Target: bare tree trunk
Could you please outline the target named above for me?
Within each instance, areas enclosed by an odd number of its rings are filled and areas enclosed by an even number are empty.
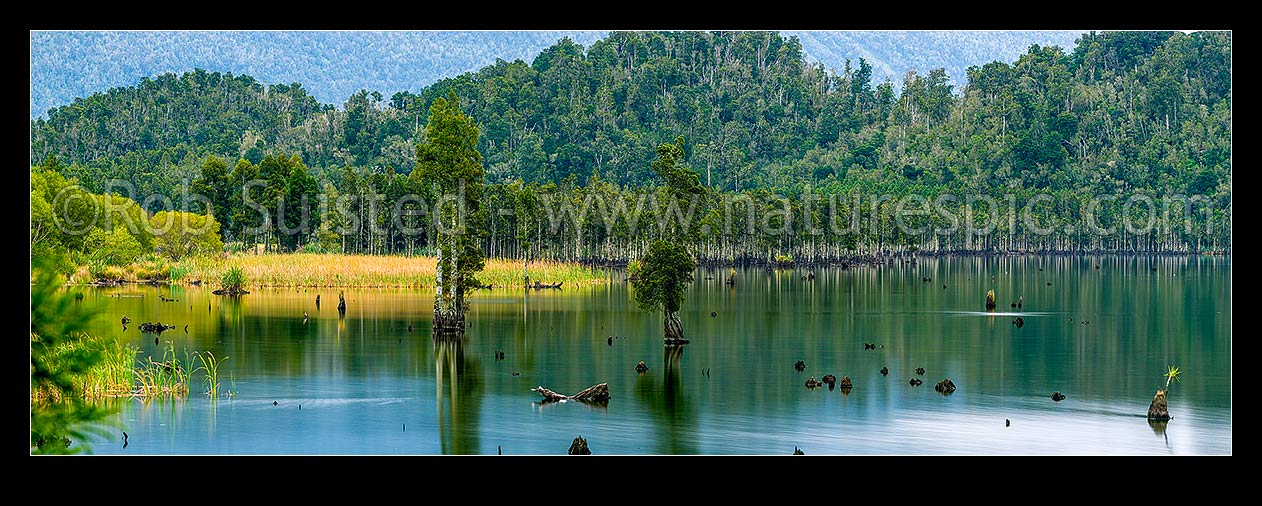
[[[664,322],[664,339],[668,344],[677,343],[688,343],[684,336],[678,312],[672,312],[667,315]]]

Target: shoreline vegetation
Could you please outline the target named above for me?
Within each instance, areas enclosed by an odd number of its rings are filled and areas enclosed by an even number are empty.
[[[78,267],[74,279],[99,284],[146,283],[168,283],[193,286],[202,285],[218,286],[225,272],[238,266],[246,279],[242,286],[253,288],[284,287],[405,288],[434,287],[436,273],[436,258],[428,256],[395,256],[318,253],[225,254],[219,255],[197,255],[174,261],[166,261],[159,257],[144,258],[128,266],[112,268],[104,272],[85,266]],[[531,261],[527,267],[531,282],[538,281],[551,284],[561,282],[566,286],[603,284],[610,281],[609,275],[596,267],[575,262]],[[477,276],[480,282],[493,288],[523,288],[527,285],[522,261],[510,259],[487,259],[485,269]]]
[[[247,281],[242,286],[254,288],[292,287],[395,288],[434,287],[437,258],[428,256],[370,255],[328,253],[294,253],[234,254],[226,253],[221,255],[202,255],[171,261],[155,256],[147,256],[130,265],[102,270],[85,265],[78,267],[69,284],[83,282],[96,285],[147,284],[167,283],[188,286],[219,286],[224,273],[235,266],[240,268]],[[763,266],[783,268],[800,267],[877,265],[914,262],[916,258],[963,256],[1064,256],[1127,255],[1190,256],[1231,256],[1230,252],[1025,251],[1005,252],[981,251],[959,252],[923,252],[910,251],[879,255],[856,255],[846,258],[795,259],[781,254],[771,261],[762,258],[698,259],[698,267]],[[478,280],[493,288],[526,288],[536,281],[550,284],[561,282],[566,286],[598,285],[615,281],[606,269],[626,269],[626,262],[570,262],[541,260],[529,262],[530,281],[525,283],[522,263],[519,259],[487,259]]]

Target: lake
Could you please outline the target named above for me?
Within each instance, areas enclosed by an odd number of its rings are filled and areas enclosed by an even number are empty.
[[[809,455],[1108,455],[1232,453],[1231,280],[1229,257],[1027,256],[922,258],[914,265],[738,270],[734,288],[722,283],[729,269],[700,269],[680,315],[691,344],[668,350],[663,346],[661,316],[638,309],[620,273],[607,285],[534,291],[495,289],[474,295],[466,337],[437,341],[429,334],[433,288],[346,290],[347,313],[338,317],[336,288],[259,289],[238,299],[214,296],[208,288],[131,286],[90,289],[85,301],[102,309],[96,331],[140,346],[140,357],[160,358],[168,342],[182,353],[207,350],[224,358],[219,383],[236,397],[210,399],[196,376],[187,399],[119,399],[115,422],[130,438],[90,440],[94,454],[221,455],[565,454],[574,436],[584,436],[594,454],[791,454],[796,446]],[[1168,364],[1185,371],[1168,395],[1172,420],[1164,426],[1148,424],[1145,412]],[[612,399],[602,405],[573,402],[541,404],[535,385],[568,394],[607,381]],[[806,389],[804,381],[829,374],[851,377],[853,390]],[[177,325],[159,338],[137,330],[147,320]],[[949,377],[958,388],[951,396],[937,393],[933,384]],[[983,310],[986,290],[994,288],[999,306],[993,314]],[[125,332],[118,323],[124,314],[133,320]],[[641,359],[649,368],[641,375],[634,368]],[[1067,397],[1054,403],[1054,390]],[[1009,308],[1021,296],[1022,309]]]

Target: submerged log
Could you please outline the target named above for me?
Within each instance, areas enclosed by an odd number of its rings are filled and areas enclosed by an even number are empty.
[[[541,386],[534,387],[530,390],[541,394],[546,402],[554,402],[569,399],[569,397],[565,395],[557,393],[551,390]]]
[[[1148,410],[1147,417],[1149,421],[1168,421],[1170,418],[1168,410],[1166,395],[1163,390],[1159,389],[1156,392]]]
[[[544,398],[544,402],[553,402],[572,399],[587,402],[604,402],[610,400],[607,383],[600,383],[579,392],[571,396],[567,396],[556,392],[541,386],[530,389],[532,391],[540,393]]]
[[[568,455],[591,455],[591,452],[588,446],[587,440],[581,436],[577,436],[572,442],[568,450]]]
[[[144,322],[140,324],[140,330],[144,333],[153,333],[160,334],[166,330],[175,328],[175,325],[166,325],[159,322],[156,323]]]
[[[570,398],[581,401],[590,401],[601,402],[606,401],[610,398],[608,390],[607,383],[600,383],[575,394]]]
[[[239,296],[240,295],[248,294],[249,292],[237,286],[233,286],[226,289],[217,289],[212,292],[215,296],[216,295]]]

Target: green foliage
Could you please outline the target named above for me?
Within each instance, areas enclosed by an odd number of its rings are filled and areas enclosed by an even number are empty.
[[[478,149],[478,127],[472,118],[461,111],[459,101],[453,93],[446,98],[436,99],[431,107],[424,138],[416,147],[417,164],[411,175],[412,182],[424,189],[431,189],[438,198],[435,203],[439,217],[446,226],[439,228],[437,242],[445,259],[458,258],[458,276],[454,285],[461,295],[482,285],[475,276],[486,265],[479,239],[485,236],[485,224],[486,212],[482,205],[484,174],[481,154]],[[456,198],[456,206],[442,204],[447,198]]]
[[[149,222],[155,234],[155,252],[177,261],[187,255],[217,253],[223,251],[223,243],[220,237],[220,225],[213,216],[179,211],[162,211],[153,215]]]
[[[244,288],[247,282],[247,278],[242,269],[238,266],[232,266],[225,271],[221,277],[220,282],[220,287],[226,290],[235,288],[236,289]]]
[[[203,373],[203,382],[206,388],[205,393],[213,399],[218,398],[220,385],[219,378],[219,369],[223,362],[228,360],[229,356],[217,359],[211,351],[194,352],[194,357],[200,365],[193,372],[194,374],[199,372]]]
[[[121,225],[108,232],[95,227],[85,240],[85,249],[91,252],[89,258],[93,262],[111,266],[124,266],[136,261],[146,251],[136,238]]]
[[[641,309],[649,311],[660,311],[667,315],[678,312],[685,298],[685,289],[693,280],[693,272],[697,266],[693,257],[684,246],[659,239],[651,244],[646,254],[640,261],[640,273],[632,283],[635,301]]]
[[[1164,390],[1168,396],[1171,381],[1181,382],[1181,371],[1179,367],[1171,365],[1167,367],[1167,369],[1163,376],[1166,380]]]
[[[90,446],[82,442],[91,435],[104,433],[98,422],[110,414],[109,410],[84,402],[82,384],[76,381],[103,361],[103,350],[97,347],[75,345],[84,338],[84,333],[98,313],[64,289],[64,279],[50,265],[51,259],[34,258],[32,267],[34,280],[31,289],[31,392],[42,396],[31,400],[31,453],[71,453],[82,450],[90,451]],[[71,443],[78,441],[79,447],[71,448]]]

